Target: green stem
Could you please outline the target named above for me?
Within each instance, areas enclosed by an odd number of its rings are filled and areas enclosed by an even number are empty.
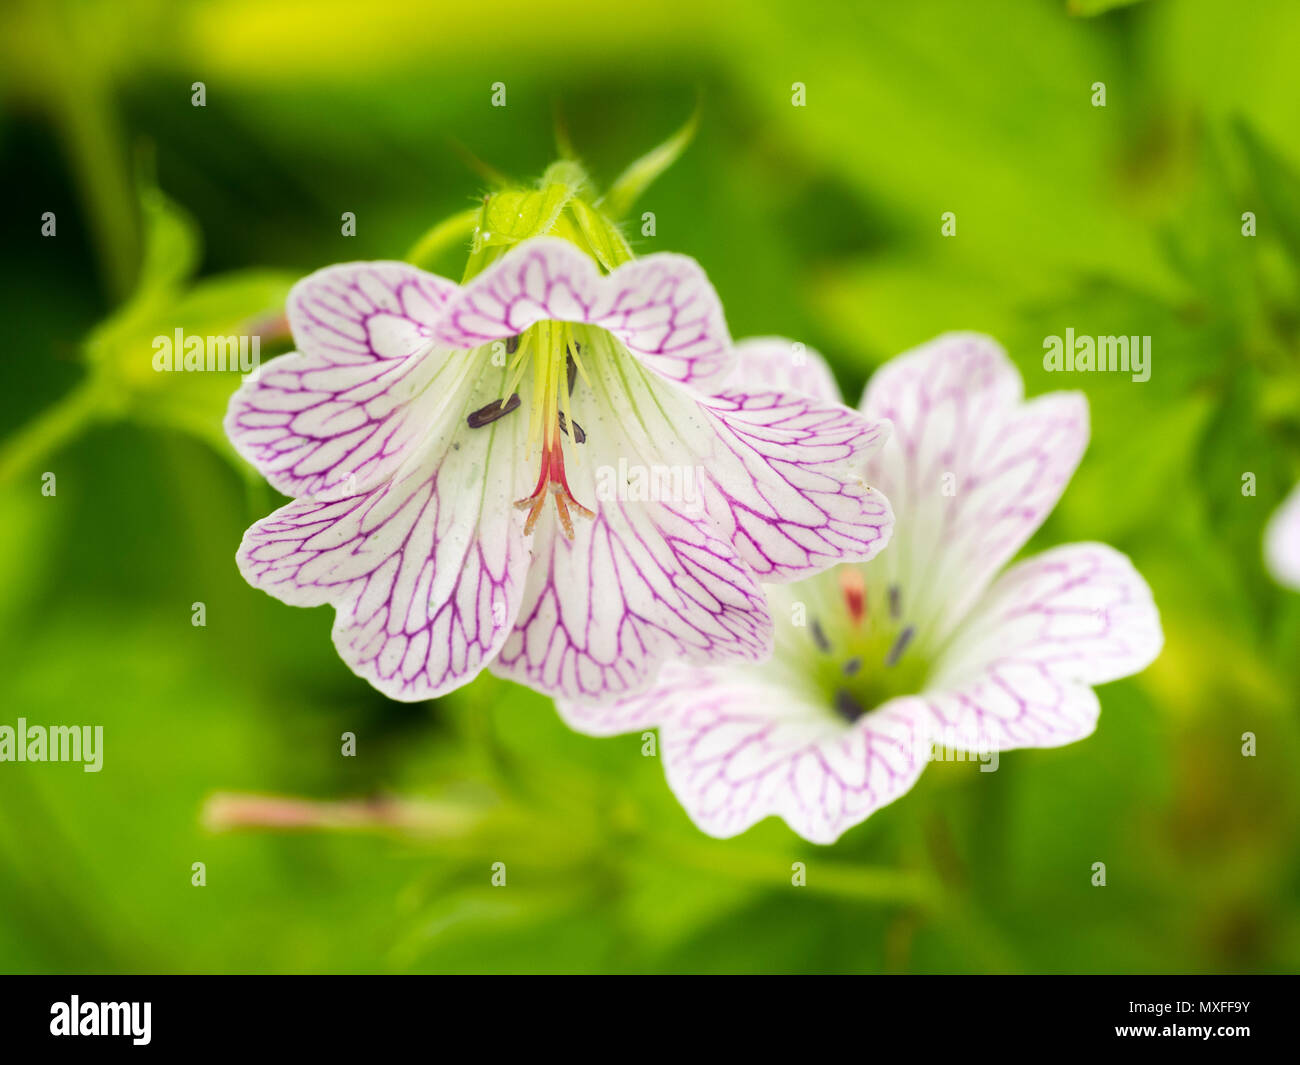
[[[982,956],[984,970],[997,973],[1017,973],[1025,971],[1016,951],[996,923],[983,912],[968,875],[951,845],[951,828],[946,813],[936,812],[925,848],[937,882],[942,885],[944,904],[933,917],[937,925],[946,929],[947,937],[953,941],[963,941],[972,952]]]
[[[0,445],[0,484],[7,484],[68,442],[103,413],[102,392],[91,379],[83,382],[51,406],[47,408]]]
[[[47,74],[44,87],[51,116],[67,155],[85,208],[95,247],[109,290],[116,300],[124,299],[130,290],[139,266],[139,214],[133,183],[113,101],[110,79],[96,56],[88,56],[64,19],[68,18],[61,5],[45,4],[38,7],[39,38]]]
[[[465,833],[480,825],[490,810],[422,800],[315,801],[285,796],[216,794],[205,805],[203,819],[210,829],[383,830],[412,838]],[[807,874],[807,890],[862,902],[905,905],[939,912],[947,904],[937,884],[922,873],[828,861],[813,863]],[[687,867],[773,889],[789,883],[781,856],[747,852],[725,843],[688,841],[651,835],[639,837],[644,858],[659,866],[665,859]],[[519,805],[515,811],[524,817],[530,845],[564,850],[575,842],[574,823],[567,820],[562,828],[540,825],[528,816],[529,808]],[[516,804],[509,802],[504,806],[494,806],[490,812],[499,818]],[[556,832],[554,842],[545,841],[550,831]]]
[[[406,261],[420,267],[426,267],[443,251],[456,244],[466,241],[473,232],[481,213],[481,207],[474,207],[445,219],[429,229],[403,257]]]

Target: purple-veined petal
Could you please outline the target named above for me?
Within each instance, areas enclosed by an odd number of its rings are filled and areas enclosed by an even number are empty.
[[[335,500],[299,500],[280,509],[248,530],[237,558],[248,582],[294,606],[334,605],[337,612],[333,634],[339,653],[352,669],[389,697],[407,701],[431,698],[470,680],[500,649],[512,629],[522,599],[529,553],[512,505],[520,490],[518,456],[526,429],[524,420],[504,418],[481,429],[468,429],[463,414],[496,396],[504,374],[488,374],[470,391],[463,389],[450,413],[434,425],[420,455],[390,481],[366,493]]]
[[[599,700],[575,700],[562,696],[555,697],[555,707],[563,721],[576,732],[595,737],[607,737],[657,728],[684,708],[693,686],[703,679],[710,682],[716,676],[717,668],[704,668],[671,660],[663,664],[652,683],[632,693]]]
[[[994,576],[1036,530],[1057,501],[1086,449],[1089,431],[1086,399],[1078,393],[1050,393],[1022,403],[1022,377],[993,340],[972,334],[949,334],[892,360],[872,377],[861,407],[870,417],[889,420],[894,428],[884,448],[867,463],[867,479],[890,499],[899,529],[893,548],[882,556],[872,584],[901,589],[906,613],[932,648],[942,642]]]
[[[493,666],[493,671],[547,693],[579,702],[611,699],[646,686],[669,656],[691,661],[761,660],[770,653],[772,621],[759,587],[729,545],[714,534],[705,520],[665,502],[599,502],[595,518],[581,523],[572,542],[559,535],[554,521],[539,524],[532,541],[534,560],[515,629]]]
[[[1125,555],[1104,544],[1086,543],[1061,546],[1015,565],[997,579],[968,616],[939,661],[925,698],[933,717],[935,742],[957,749],[984,751],[1062,745],[1088,736],[1095,728],[1100,706],[1091,687],[1141,671],[1159,654],[1164,638],[1149,587]]]
[[[780,583],[811,575],[843,561],[865,561],[876,556],[889,541],[895,523],[888,498],[861,477],[862,459],[880,447],[889,433],[887,424],[866,420],[850,409],[793,393],[728,391],[709,400],[716,438],[707,454],[707,506],[743,559],[763,581]]]
[[[574,245],[559,238],[540,237],[517,246],[465,285],[446,307],[437,329],[441,340],[451,348],[471,348],[507,338],[542,320],[581,322],[601,328],[616,336],[640,361],[669,380],[706,390],[724,380],[735,362],[719,299],[700,267],[688,257],[660,253],[622,265],[607,276],[601,276],[594,262]]]
[[[720,536],[730,541],[739,556],[761,581],[779,583],[816,573],[842,561],[862,561],[875,556],[888,541],[894,524],[888,500],[864,481],[861,471],[865,458],[881,446],[889,427],[840,404],[788,392],[727,390],[706,400],[667,384],[634,364],[622,373],[615,368],[596,376],[593,383],[606,408],[613,411],[627,449],[634,455],[651,456],[672,468],[693,466],[702,471],[703,503]]]
[[[749,676],[735,669],[704,670],[672,664],[652,690],[608,708],[561,707],[567,721],[579,730],[601,734],[659,725],[661,755],[670,787],[698,827],[713,837],[734,837],[768,816],[780,816],[798,835],[814,843],[832,843],[845,831],[912,788],[930,755],[925,716],[913,701],[897,700],[851,725],[836,720],[817,695],[798,684],[773,684],[766,676]]]
[[[300,351],[274,359],[245,381],[232,398],[225,420],[226,433],[238,452],[255,466],[279,492],[299,498],[363,493],[391,476],[405,459],[411,444],[422,435],[450,375],[449,361],[431,356],[432,324],[455,285],[401,263],[357,263],[326,268],[297,283],[289,297],[289,318]]]
[[[745,338],[734,345],[738,362],[728,382],[728,386],[742,392],[766,390],[798,393],[834,404],[842,403],[842,396],[829,367],[819,352],[803,343],[779,337]]]
[[[602,283],[607,302],[601,309],[601,316],[594,322],[620,338],[643,362],[665,377],[703,391],[719,385],[733,369],[735,358],[719,298],[702,269],[691,257],[659,252],[620,266]]]
[[[361,493],[392,476],[424,432],[439,393],[429,386],[449,370],[448,364],[416,358],[379,361],[362,365],[337,365],[310,354],[294,353],[274,359],[233,394],[224,428],[235,449],[261,472],[276,490],[299,499]]]
[[[354,364],[404,358],[430,342],[445,305],[459,286],[402,262],[380,262],[341,263],[315,272],[296,284],[288,296],[288,321],[299,351],[329,363]]]
[[[728,388],[711,403],[722,445],[710,448],[708,469],[718,471],[710,504],[745,559],[765,581],[782,582],[807,576],[839,561],[871,559],[888,541],[893,525],[888,501],[853,471],[887,439],[888,424],[864,421],[842,405],[838,388],[821,354],[805,345],[778,337],[746,339],[736,345],[738,361]]]
[[[1296,487],[1271,518],[1266,529],[1265,540],[1265,556],[1268,567],[1276,580],[1290,588],[1300,590],[1300,487]]]

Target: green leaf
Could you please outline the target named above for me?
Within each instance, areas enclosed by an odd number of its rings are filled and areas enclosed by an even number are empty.
[[[1256,189],[1265,210],[1258,224],[1275,226],[1279,237],[1286,247],[1293,261],[1300,262],[1300,176],[1290,163],[1245,120],[1238,120],[1234,125],[1253,172]]]
[[[281,271],[249,270],[220,275],[199,283],[168,306],[140,332],[123,341],[111,355],[119,378],[129,392],[128,416],[139,423],[180,430],[197,437],[233,459],[234,455],[221,425],[230,397],[242,381],[240,374],[229,372],[173,373],[154,372],[152,365],[152,338],[170,334],[178,327],[188,336],[230,336],[263,334],[276,331],[269,323],[283,311],[294,277]],[[261,353],[263,361],[275,355],[264,338]]]

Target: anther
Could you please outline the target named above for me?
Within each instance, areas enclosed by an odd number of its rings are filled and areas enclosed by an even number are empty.
[[[824,653],[830,653],[832,648],[818,620],[813,618],[810,627],[810,631],[812,636],[820,651]]]
[[[885,662],[886,667],[893,667],[901,657],[914,636],[915,626],[909,625],[901,631],[886,657]]]
[[[497,420],[519,407],[521,402],[518,393],[513,393],[506,401],[495,400],[468,415],[467,422],[470,428],[479,428],[487,425]]]
[[[849,723],[853,723],[863,716],[865,709],[856,697],[846,689],[840,689],[835,693],[834,708],[837,713]]]
[[[585,432],[575,419],[572,424],[573,430],[573,438],[576,444],[585,444],[586,436]],[[561,431],[568,435],[568,429],[565,414],[561,411],[558,415],[558,423]]]

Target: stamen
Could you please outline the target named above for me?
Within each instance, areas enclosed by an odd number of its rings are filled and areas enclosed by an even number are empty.
[[[886,667],[892,667],[896,665],[910,643],[915,633],[915,626],[909,625],[902,631],[886,656],[885,663]]]
[[[518,393],[512,393],[507,401],[495,400],[468,415],[467,422],[470,428],[481,428],[497,420],[518,408],[521,402]]]
[[[585,430],[575,421],[572,423],[574,443],[581,444],[585,443],[586,437]],[[568,435],[567,423],[565,413],[561,412],[559,415],[559,428]]]
[[[558,377],[554,382],[559,393],[558,423],[561,430],[567,432],[566,423],[572,421],[570,409],[570,399],[572,388],[559,388],[558,373],[558,363],[555,369]],[[561,340],[562,344],[567,338],[568,328],[567,322],[561,331]],[[562,351],[567,349],[561,347]]]
[[[554,413],[549,409],[555,400],[552,391],[551,374],[554,361],[550,347],[550,322],[543,321],[535,324],[537,350],[532,360],[535,368],[535,385],[529,425],[528,452],[532,452],[534,447],[540,443],[545,450],[550,445],[550,432],[549,425],[554,423]]]
[[[838,689],[834,701],[834,710],[849,723],[853,723],[863,716],[865,709],[855,696],[846,689]]]
[[[567,359],[572,361],[582,379],[589,389],[593,387],[582,360],[582,344],[575,340],[570,339],[566,346]],[[570,391],[574,387],[571,382]]]
[[[529,343],[530,331],[512,339],[517,340],[514,361],[509,368],[510,382],[506,390],[506,394],[514,392],[520,383],[528,365]],[[506,349],[509,350],[509,342]]]

